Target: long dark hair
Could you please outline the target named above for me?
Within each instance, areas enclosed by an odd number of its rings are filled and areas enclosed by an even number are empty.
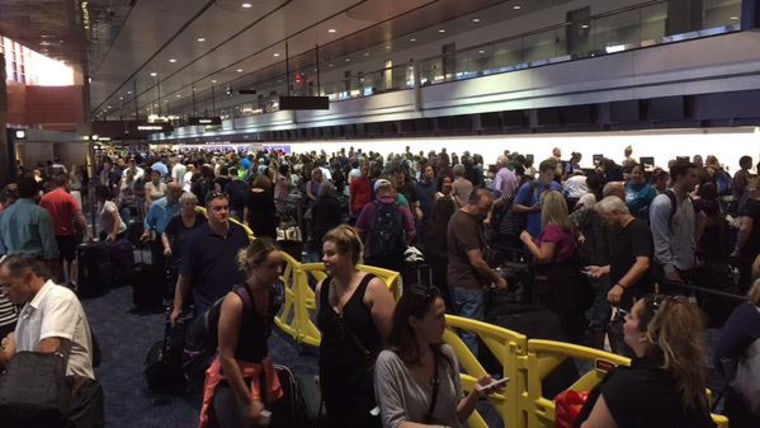
[[[393,316],[393,326],[388,341],[388,348],[393,351],[408,365],[417,365],[421,364],[420,350],[417,345],[416,334],[409,321],[411,317],[419,320],[425,317],[437,298],[442,298],[437,288],[418,285],[411,285],[404,293],[397,303]],[[431,344],[431,348],[436,356],[443,354],[440,350],[441,344]]]

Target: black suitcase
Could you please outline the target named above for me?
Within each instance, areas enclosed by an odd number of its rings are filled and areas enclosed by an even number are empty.
[[[537,305],[527,304],[503,303],[499,305],[487,308],[486,317],[486,322],[501,327],[524,334],[530,339],[540,339],[567,342],[567,337],[558,317],[546,308]],[[567,359],[543,380],[542,386],[545,397],[554,397],[579,379],[578,370],[572,359]],[[490,351],[485,345],[481,343],[480,350],[481,362],[486,370],[491,373],[501,373],[500,366]]]
[[[166,286],[166,275],[164,267],[154,263],[150,246],[148,245],[142,245],[137,247],[135,254],[140,255],[136,258],[137,262],[133,266],[131,277],[131,284],[133,288],[133,302],[136,310],[142,312],[150,312],[163,310],[164,302],[163,302]]]
[[[112,268],[112,287],[121,287],[129,284],[134,265],[134,254],[132,244],[126,239],[122,239],[108,243],[110,252]]]
[[[103,242],[81,243],[77,248],[78,269],[77,286],[77,296],[81,299],[103,296],[112,286],[112,268],[110,251],[107,244]]]
[[[172,329],[167,319],[163,339],[154,343],[149,350],[145,362],[144,374],[148,390],[153,393],[174,394],[182,394],[188,392],[189,386],[188,380],[183,368],[183,343],[182,338],[185,334],[177,329]]]
[[[307,407],[297,379],[290,369],[284,365],[275,364],[275,368],[283,391],[283,398],[271,404],[270,409],[272,413],[272,417],[270,425],[273,428],[303,428],[317,426],[309,423],[307,412]]]

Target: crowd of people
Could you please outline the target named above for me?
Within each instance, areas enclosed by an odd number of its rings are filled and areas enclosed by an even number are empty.
[[[330,426],[404,427],[414,423],[461,427],[479,399],[499,389],[488,375],[463,399],[456,356],[442,340],[446,312],[483,321],[488,293],[511,293],[510,280],[495,269],[505,259],[527,260],[535,272],[531,297],[558,316],[568,340],[602,349],[607,335],[613,351],[634,358],[634,366],[607,381],[584,426],[640,426],[660,415],[647,398],[661,393],[684,410],[673,415],[672,423],[691,421],[691,426],[709,426],[703,360],[702,327],[698,304],[684,284],[712,288],[728,278],[716,266],[736,266],[735,289],[746,293],[753,282],[752,262],[760,252],[760,191],[751,172],[752,158],[744,157],[732,178],[714,156],[673,159],[666,168],[650,168],[635,161],[629,146],[621,163],[604,158],[591,169],[581,168],[579,152],[564,160],[558,148],[534,169],[532,157],[506,151],[491,166],[475,153],[413,153],[408,146],[403,153],[386,155],[350,149],[330,154],[186,150],[180,153],[116,150],[100,154],[91,176],[75,165],[69,172],[56,161],[32,171],[21,171],[17,183],[5,186],[0,203],[0,253],[10,256],[1,263],[0,326],[6,343],[0,364],[7,362],[17,350],[55,351],[71,341],[70,368],[79,366],[72,357],[91,355],[87,319],[74,293],[56,292],[72,303],[46,323],[58,339],[58,347],[49,346],[45,336],[17,340],[24,323],[17,313],[37,304],[43,291],[15,292],[16,282],[77,290],[76,244],[97,239],[115,243],[130,238],[150,244],[155,262],[170,267],[165,293],[172,305],[171,324],[200,318],[222,298],[217,355],[209,371],[201,421],[211,427],[277,423],[266,410],[282,395],[266,346],[275,313],[274,285],[278,280],[284,249],[304,261],[323,261],[329,277],[316,285],[317,324],[323,335],[320,350],[320,384]],[[409,274],[411,262],[423,259],[431,268],[432,284],[409,285],[397,303],[382,281],[357,269],[361,262]],[[740,357],[760,333],[743,331],[740,342],[721,347],[720,356]],[[480,352],[475,334],[463,332],[461,337],[475,356]],[[73,317],[78,319],[62,334],[57,322]],[[98,223],[89,228],[82,202]],[[241,223],[249,226],[257,239],[251,243]],[[628,400],[629,390],[641,395],[641,400]],[[743,309],[745,320],[759,314]],[[199,203],[207,209],[203,216],[195,209]],[[731,404],[746,412],[739,399]],[[91,368],[83,375],[94,379]]]

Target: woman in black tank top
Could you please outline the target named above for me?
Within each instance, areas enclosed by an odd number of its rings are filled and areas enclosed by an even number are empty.
[[[381,427],[380,418],[369,413],[376,407],[374,395],[373,376],[374,363],[390,330],[395,303],[392,295],[383,281],[370,274],[359,271],[357,267],[362,250],[361,239],[351,227],[343,225],[325,234],[323,248],[325,266],[330,275],[317,286],[318,305],[317,324],[322,334],[320,349],[320,385],[327,412],[327,426],[338,428],[349,427]]]
[[[258,426],[263,423],[261,412],[272,403],[268,396],[271,379],[274,370],[269,359],[267,341],[272,329],[274,313],[276,310],[274,285],[278,280],[283,262],[283,255],[269,238],[259,238],[247,248],[239,253],[238,260],[241,270],[245,271],[247,279],[245,283],[237,286],[225,297],[221,307],[218,325],[218,336],[219,358],[222,379],[217,385],[213,398],[213,426],[226,427]],[[253,382],[254,376],[244,374],[254,365],[262,367],[257,379],[258,385]],[[258,393],[254,394],[252,389],[258,389]]]

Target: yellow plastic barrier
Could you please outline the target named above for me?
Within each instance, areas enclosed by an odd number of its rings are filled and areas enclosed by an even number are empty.
[[[600,382],[612,367],[630,365],[630,359],[617,355],[591,348],[566,343],[532,339],[527,343],[527,353],[525,357],[523,366],[527,380],[527,387],[519,399],[518,410],[522,413],[521,417],[522,421],[515,426],[531,428],[555,426],[555,404],[552,397],[543,397],[542,392],[541,381],[553,370],[568,358],[572,358],[594,362],[594,369],[586,373],[567,389],[579,391],[590,391]],[[729,422],[724,415],[712,414],[712,418],[719,428],[729,428]]]
[[[321,340],[321,334],[315,324],[314,317],[316,310],[316,298],[313,286],[326,277],[324,263],[317,263],[301,264],[288,254],[284,254],[286,266],[281,277],[284,285],[284,303],[279,313],[275,318],[276,325],[284,332],[292,337],[298,344],[318,347]],[[359,264],[358,268],[362,271],[372,273],[384,281],[396,298],[400,297],[402,290],[401,275],[397,272]]]
[[[525,388],[525,380],[518,370],[518,357],[526,353],[527,338],[522,334],[489,324],[456,316],[446,315],[447,328],[444,333],[444,341],[452,346],[461,368],[461,376],[463,389],[468,392],[472,390],[478,379],[487,374],[485,370],[460,337],[455,330],[464,330],[476,334],[501,364],[502,368],[501,376],[511,378],[502,394],[495,394],[490,398],[490,402],[501,417],[507,427],[518,427],[516,408],[519,394]],[[476,410],[468,421],[468,425],[473,428],[485,428],[489,427]]]
[[[522,369],[527,381],[527,386],[523,391],[518,401],[519,422],[516,426],[529,428],[548,427],[555,427],[555,404],[552,397],[543,397],[542,380],[568,358],[580,359],[595,363],[595,369],[586,373],[568,389],[580,391],[589,391],[602,380],[607,373],[606,369],[620,365],[630,365],[630,359],[595,349],[566,343],[531,339],[527,345],[527,352],[523,359]]]

